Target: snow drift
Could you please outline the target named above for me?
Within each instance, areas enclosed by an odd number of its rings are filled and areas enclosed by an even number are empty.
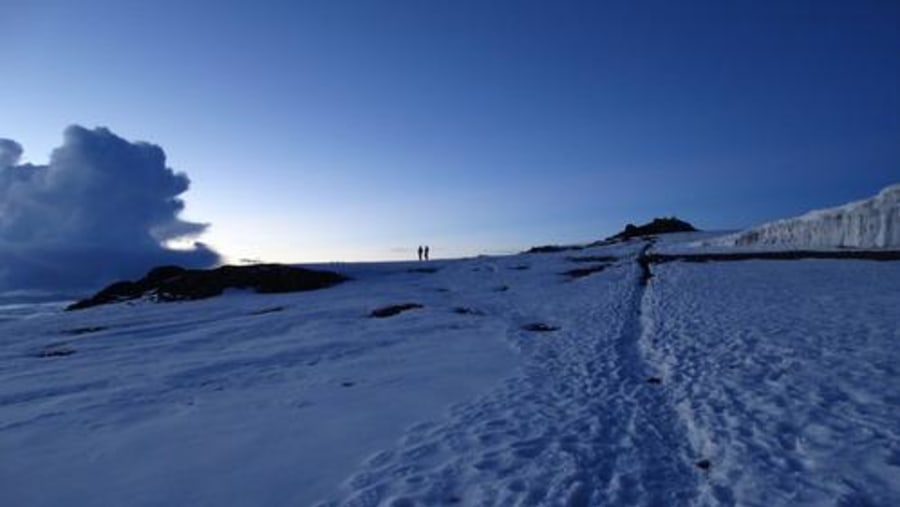
[[[722,246],[746,246],[779,245],[797,247],[820,247],[883,248],[900,247],[900,183],[887,187],[871,198],[832,208],[811,211],[801,216],[772,222],[712,241],[712,243]]]

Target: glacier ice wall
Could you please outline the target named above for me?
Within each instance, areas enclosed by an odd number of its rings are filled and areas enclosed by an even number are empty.
[[[885,188],[874,197],[832,208],[812,211],[801,216],[772,222],[718,239],[715,243],[724,246],[749,246],[780,245],[795,247],[825,248],[830,247],[875,248],[900,247],[900,183]]]

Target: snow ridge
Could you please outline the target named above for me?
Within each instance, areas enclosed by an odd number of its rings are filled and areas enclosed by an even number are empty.
[[[879,248],[900,247],[900,183],[885,188],[874,197],[832,208],[812,211],[798,217],[774,221],[739,233],[714,240],[712,244],[722,246],[782,245],[798,247],[812,247],[825,248],[832,247]]]

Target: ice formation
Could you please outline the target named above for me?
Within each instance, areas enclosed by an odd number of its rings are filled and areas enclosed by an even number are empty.
[[[849,203],[838,207],[812,211],[798,217],[774,221],[736,234],[727,236],[716,241],[720,245],[737,246],[777,245],[820,248],[837,247],[864,248],[881,248],[900,247],[900,184],[894,184],[885,188],[872,198]]]

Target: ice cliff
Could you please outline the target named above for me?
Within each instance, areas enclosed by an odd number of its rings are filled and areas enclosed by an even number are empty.
[[[798,217],[775,221],[715,240],[716,244],[724,246],[747,246],[780,245],[796,247],[820,247],[883,248],[900,247],[900,184],[895,184],[885,188],[873,197],[832,208],[812,211]]]

